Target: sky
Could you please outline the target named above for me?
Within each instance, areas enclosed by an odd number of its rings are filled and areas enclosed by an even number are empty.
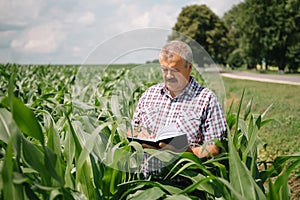
[[[128,43],[144,34],[145,29],[153,28],[166,30],[161,32],[156,30],[161,36],[168,33],[176,23],[177,18],[183,7],[194,4],[205,4],[216,14],[220,17],[234,5],[239,3],[243,0],[142,0],[52,0],[0,0],[0,63],[39,64],[80,64],[86,62],[87,58],[97,49],[101,49],[100,53],[94,54],[94,57],[103,56],[112,53],[118,46],[127,45],[124,43],[117,43],[112,41],[122,41],[120,35],[125,35]],[[151,42],[162,42],[155,36],[148,33],[148,37],[142,39]],[[127,60],[142,56],[137,54],[132,54]],[[121,50],[126,53],[132,50],[129,47]],[[113,55],[109,57],[116,60]]]

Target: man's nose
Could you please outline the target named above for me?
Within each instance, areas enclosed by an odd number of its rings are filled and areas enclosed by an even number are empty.
[[[174,72],[171,70],[167,70],[166,76],[169,77],[173,77],[174,76]]]

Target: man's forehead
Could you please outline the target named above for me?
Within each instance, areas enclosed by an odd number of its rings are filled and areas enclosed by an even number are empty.
[[[172,61],[176,62],[177,61],[181,61],[183,58],[177,53],[169,51],[163,50],[162,50],[160,55],[160,59],[163,60],[168,61]]]
[[[180,57],[178,57],[176,58],[170,59],[160,58],[160,65],[166,67],[173,67],[178,66],[176,67],[181,66],[183,65],[183,64],[182,60],[183,61]]]

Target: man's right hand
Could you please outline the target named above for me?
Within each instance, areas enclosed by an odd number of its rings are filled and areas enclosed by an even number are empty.
[[[133,137],[148,139],[153,138],[156,136],[149,134],[151,133],[148,133],[147,129],[142,127],[143,128],[134,129],[132,134],[131,130],[128,131],[126,135],[129,136],[135,136]]]

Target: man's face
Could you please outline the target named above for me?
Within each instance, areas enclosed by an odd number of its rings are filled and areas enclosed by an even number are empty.
[[[160,58],[160,64],[162,68],[162,73],[166,87],[168,88],[171,93],[173,97],[177,96],[185,87],[189,82],[191,70],[192,70],[192,64],[188,64],[188,66],[185,65],[185,61],[179,55],[175,54],[171,55],[173,56],[167,58],[162,55]]]

